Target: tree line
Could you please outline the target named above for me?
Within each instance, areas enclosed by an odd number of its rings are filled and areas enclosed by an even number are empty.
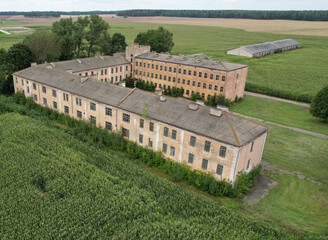
[[[277,11],[255,10],[162,10],[140,9],[134,10],[127,10],[117,11],[115,15],[122,16],[132,16],[136,17],[147,16],[157,16],[180,17],[205,18],[234,18],[257,19],[278,19],[295,20],[318,21],[328,21],[328,11],[326,10],[318,11],[320,10],[310,10],[298,11],[294,10],[286,11]]]
[[[115,11],[2,11],[1,10],[0,15],[23,15],[26,17],[56,17],[62,15],[80,15],[105,14],[114,14],[117,12]]]

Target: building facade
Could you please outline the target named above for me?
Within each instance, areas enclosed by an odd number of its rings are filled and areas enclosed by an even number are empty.
[[[92,121],[96,124],[111,131],[116,131],[123,129],[126,138],[152,150],[161,152],[167,157],[174,161],[187,164],[192,168],[212,174],[218,180],[224,179],[234,182],[238,173],[244,170],[248,171],[260,163],[268,129],[264,127],[233,115],[220,109],[199,105],[187,100],[181,100],[162,96],[136,89],[130,89],[98,81],[93,78],[62,71],[58,69],[42,65],[38,65],[20,71],[13,74],[15,92],[23,91],[26,97],[32,97],[38,104],[49,107],[77,119],[83,119],[87,121]]]
[[[166,53],[160,53],[150,52],[148,46],[141,46],[134,43],[126,53],[126,57],[131,59],[133,77],[153,84],[160,89],[184,88],[184,97],[189,97],[194,93],[199,93],[205,100],[210,96],[219,95],[223,95],[228,99],[234,101],[236,97],[243,97],[244,90],[248,71],[248,66],[244,65],[231,63],[224,61],[218,62],[211,59],[201,59],[196,56],[192,57],[185,56],[181,54],[179,56]]]

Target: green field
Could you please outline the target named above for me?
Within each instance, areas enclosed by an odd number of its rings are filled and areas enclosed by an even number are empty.
[[[268,125],[270,129],[265,147],[263,155],[263,160],[274,164],[280,169],[287,170],[294,173],[296,175],[286,174],[277,174],[267,170],[266,174],[279,183],[268,195],[252,208],[260,214],[263,214],[283,223],[288,223],[310,231],[319,232],[326,234],[328,233],[328,174],[327,176],[328,169],[327,165],[328,161],[328,140],[321,138],[311,136],[290,130]],[[298,175],[303,175],[307,179],[299,179]],[[319,181],[321,185],[312,182],[311,180]]]
[[[304,129],[328,135],[328,124],[319,119],[312,116],[309,112],[309,108],[304,106],[295,105],[295,104],[281,102],[273,100],[255,97],[249,96],[245,96],[243,102],[233,105],[230,109],[231,111],[243,114],[249,116],[258,118],[273,122],[279,123],[285,125]]]
[[[226,208],[220,205],[215,199],[199,196],[162,178],[149,173],[143,166],[128,159],[116,152],[100,150],[86,143],[79,142],[64,132],[54,128],[50,128],[38,121],[13,113],[0,115],[0,150],[1,154],[0,163],[0,186],[1,190],[0,201],[1,206],[0,217],[0,238],[5,239],[73,239],[92,239],[96,238],[131,239],[271,239],[293,238],[281,228],[245,215],[240,211]]]

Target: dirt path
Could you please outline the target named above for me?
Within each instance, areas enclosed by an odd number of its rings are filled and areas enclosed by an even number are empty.
[[[253,117],[252,117],[238,113],[234,112],[229,112],[232,113],[234,115],[242,117],[247,119],[259,121],[265,123],[266,123],[277,126],[288,129],[293,130],[298,132],[303,133],[314,136],[323,138],[327,138],[328,140],[328,135],[323,134],[315,132],[314,132],[307,130],[295,127],[288,126],[281,124],[269,121],[268,121],[261,119]]]
[[[12,34],[4,30],[0,29],[0,32],[2,32],[6,34]]]
[[[262,94],[256,93],[245,91],[244,94],[250,96],[258,97],[272,100],[283,102],[289,103],[302,106],[309,107],[310,107],[310,104],[306,103],[299,102],[291,100],[275,97],[270,96]]]

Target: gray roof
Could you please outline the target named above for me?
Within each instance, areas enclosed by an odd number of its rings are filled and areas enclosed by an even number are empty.
[[[268,130],[267,128],[244,119],[225,113],[220,117],[210,115],[210,107],[206,106],[199,106],[197,111],[189,110],[189,101],[168,97],[165,102],[160,101],[160,97],[155,94],[136,89],[130,89],[90,79],[81,84],[82,77],[76,75],[39,65],[22,70],[13,74],[21,77],[32,80],[81,96],[137,114],[142,115],[144,105],[146,102],[148,112],[147,117],[173,126],[235,146],[241,146],[259,136]],[[235,131],[237,138],[234,135],[233,131]],[[230,127],[229,119],[231,123]]]
[[[122,54],[116,54],[113,56],[99,56],[88,58],[86,58],[78,59],[82,62],[80,63],[76,60],[71,60],[58,62],[54,62],[55,68],[65,71],[70,70],[72,70],[72,72],[77,72],[95,69],[98,69],[108,67],[125,64],[130,64],[125,58]],[[48,63],[43,65],[47,66],[52,66],[50,65],[52,64]]]
[[[245,46],[242,46],[241,48],[253,54],[254,54],[267,51],[275,50],[286,47],[298,45],[299,47],[300,43],[292,39],[282,39],[284,40],[279,40],[271,42],[268,42],[257,44]]]
[[[271,42],[280,48],[288,47],[293,46],[299,46],[300,44],[300,43],[292,39],[286,39],[282,40],[279,40]]]
[[[179,64],[192,66],[197,67],[206,68],[215,70],[226,71],[230,71],[247,67],[247,65],[238,64],[226,62],[226,61],[222,62],[216,61],[209,59],[205,59],[193,58],[181,55],[172,55],[165,53],[160,53],[149,52],[136,56],[136,58],[143,59],[147,59],[155,61],[165,62]]]

